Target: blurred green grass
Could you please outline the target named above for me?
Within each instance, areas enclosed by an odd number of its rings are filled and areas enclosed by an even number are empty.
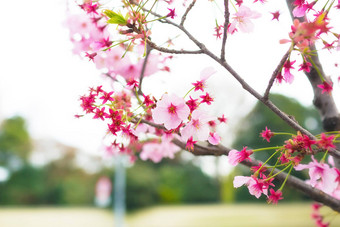
[[[142,210],[129,214],[126,219],[127,224],[126,227],[205,227],[209,226],[216,227],[297,227],[306,227],[315,226],[310,217],[311,212],[311,208],[310,204],[298,203],[283,203],[278,205],[254,204],[213,205],[188,205],[158,206]],[[13,207],[2,207],[0,210],[0,227],[7,227],[84,227],[114,227],[114,220],[111,211],[107,209],[91,208],[26,207],[19,208]],[[327,208],[322,208],[322,213],[327,214],[326,220],[332,220],[331,226],[340,226],[340,217],[334,212]]]

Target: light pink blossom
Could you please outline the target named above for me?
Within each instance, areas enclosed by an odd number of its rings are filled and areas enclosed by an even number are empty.
[[[195,140],[201,141],[204,141],[208,139],[210,130],[209,128],[209,124],[208,123],[212,118],[210,117],[204,112],[200,110],[194,110],[192,113],[190,122],[183,128],[181,132],[182,138],[186,142],[192,135]]]
[[[164,94],[161,100],[157,102],[156,107],[156,108],[152,110],[152,116],[155,123],[160,124],[164,124],[165,128],[169,130],[177,128],[181,123],[182,121],[187,120],[188,117],[190,113],[190,109],[189,108],[186,104],[184,99],[177,96],[178,95],[172,94],[173,95]],[[187,139],[190,137],[186,138]]]
[[[254,151],[250,150],[245,149],[248,147],[245,147],[240,151],[234,149],[229,152],[228,157],[229,164],[235,166],[239,163],[246,159],[250,160],[250,157],[249,157],[253,152]]]
[[[221,138],[215,131],[214,133],[210,132],[208,140],[210,144],[214,145],[218,145],[220,143],[221,139]]]
[[[268,188],[264,182],[263,181],[253,177],[239,176],[235,176],[233,183],[234,187],[237,188],[243,185],[246,185],[248,188],[250,194],[256,196],[254,197],[258,198],[260,197],[262,193],[266,195],[267,195]]]
[[[171,142],[171,138],[167,137],[168,136],[163,136],[162,138],[162,142],[160,143],[154,142],[150,143],[146,143],[143,147],[143,148],[140,154],[140,158],[145,161],[149,159],[156,163],[160,162],[163,158],[168,158],[172,159],[174,158],[174,154],[178,152],[179,148]]]
[[[298,170],[309,169],[309,173],[310,179],[309,184],[314,187],[316,187],[325,192],[329,194],[330,194],[336,189],[337,185],[334,180],[336,180],[338,175],[337,175],[336,171],[327,164],[323,163],[320,163],[312,156],[313,161],[308,164],[300,164],[295,167],[295,170]]]
[[[256,19],[260,17],[262,15],[261,14],[255,11],[253,11],[249,8],[243,5],[241,5],[239,9],[234,15],[232,18],[233,19],[231,23],[229,24],[228,28],[228,32],[232,34],[237,31],[237,27],[238,28],[243,32],[247,32],[246,33],[252,32],[254,28],[254,24],[252,23],[251,19]]]

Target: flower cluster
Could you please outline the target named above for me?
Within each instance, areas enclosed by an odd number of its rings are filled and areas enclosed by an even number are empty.
[[[257,166],[252,167],[253,174],[249,177],[245,176],[236,176],[234,180],[234,187],[239,187],[243,185],[247,186],[250,194],[258,198],[263,194],[268,197],[268,202],[275,203],[282,198],[283,183],[279,189],[275,191],[271,186],[274,186],[273,181],[276,175],[284,171],[289,169],[289,175],[292,170],[300,171],[305,169],[309,169],[310,180],[307,182],[312,186],[317,188],[337,198],[340,196],[340,171],[334,167],[331,167],[323,161],[327,154],[328,149],[335,148],[334,142],[336,138],[336,135],[327,135],[323,133],[318,136],[316,140],[310,139],[309,137],[298,132],[297,135],[292,135],[291,139],[286,140],[283,146],[263,148],[252,150],[245,147],[240,151],[235,150],[231,150],[228,155],[229,163],[234,166],[241,162],[251,160],[250,156],[256,152],[267,150],[274,150],[269,159]],[[269,142],[272,137],[276,135],[286,135],[289,133],[279,133],[273,132],[266,127],[260,134],[261,137]],[[322,149],[326,151],[324,158],[321,162],[317,161],[312,154],[314,149]],[[312,155],[312,161],[308,164],[300,164],[306,155]],[[276,164],[273,166],[266,166],[265,164],[275,157],[277,158]],[[274,173],[274,168],[283,167],[278,173]],[[268,189],[270,193],[268,196]],[[273,169],[270,171],[266,170]]]
[[[306,16],[307,20],[302,22],[297,19],[295,19],[291,27],[291,31],[289,34],[290,39],[282,39],[279,43],[291,43],[291,51],[295,50],[301,54],[302,58],[302,63],[300,66],[299,71],[310,72],[310,67],[317,67],[314,63],[311,57],[314,50],[310,48],[319,40],[324,47],[322,49],[334,50],[338,50],[339,42],[339,34],[332,31],[332,28],[329,23],[329,12],[333,3],[328,4],[328,1],[319,11],[315,6],[316,1],[308,2],[304,0],[296,0],[294,3],[295,7],[292,14],[296,17],[301,17]],[[283,80],[289,83],[293,83],[294,77],[289,70],[294,69],[293,65],[296,61],[292,61],[288,58],[283,67],[279,72],[277,76],[277,80],[280,84]],[[331,94],[333,87],[332,81],[323,77],[317,69],[317,71],[323,83],[318,85],[322,92],[323,93]],[[312,18],[307,17],[309,11],[313,11],[314,13]]]
[[[170,57],[163,57],[162,55],[150,53],[148,57],[148,64],[147,64],[143,70],[144,59],[140,57],[144,51],[144,42],[134,43],[127,46],[124,41],[118,40],[113,40],[112,37],[117,37],[117,34],[112,31],[108,25],[107,27],[108,16],[98,12],[100,5],[97,1],[96,5],[92,1],[88,1],[79,6],[87,13],[91,12],[91,15],[81,14],[75,15],[73,14],[69,15],[66,21],[66,25],[70,32],[70,38],[74,46],[73,53],[77,55],[83,56],[94,62],[97,68],[101,70],[107,75],[114,78],[118,75],[121,76],[127,80],[132,78],[136,79],[141,74],[142,69],[145,77],[160,71],[168,71],[167,61]],[[111,18],[120,14],[111,13],[107,11],[104,12],[112,17]],[[130,17],[127,23],[135,23]],[[134,52],[130,51],[134,48]]]
[[[312,212],[311,217],[315,222],[316,226],[321,227],[328,227],[330,223],[324,221],[324,218],[322,214],[321,216],[320,209],[321,209],[323,205],[318,203],[313,203],[312,206]]]
[[[136,154],[140,153],[139,157],[143,160],[149,159],[155,162],[159,162],[163,157],[173,158],[175,153],[180,150],[171,142],[175,137],[185,142],[188,150],[193,150],[195,144],[199,141],[207,141],[213,145],[219,144],[221,139],[216,130],[216,122],[225,123],[227,120],[224,115],[215,119],[212,117],[199,106],[204,105],[210,105],[213,100],[208,92],[206,92],[206,80],[216,71],[212,68],[206,68],[201,73],[201,78],[193,84],[192,88],[188,93],[192,91],[199,97],[195,99],[190,96],[189,100],[174,94],[165,94],[158,100],[145,94],[139,95],[137,91],[139,87],[137,80],[128,80],[126,86],[127,90],[106,92],[101,85],[90,89],[88,94],[80,97],[82,110],[87,114],[92,115],[94,119],[98,119],[106,122],[108,135],[113,136],[112,143],[108,151],[111,153],[124,153],[130,155],[132,160],[136,160]],[[154,127],[148,126],[148,122],[159,125],[156,130]],[[138,104],[136,105],[131,95],[133,92]],[[135,143],[144,144],[137,149]],[[78,118],[83,115],[77,115]],[[145,123],[141,122],[145,119]]]

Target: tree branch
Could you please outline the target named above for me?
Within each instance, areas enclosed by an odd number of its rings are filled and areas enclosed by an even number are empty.
[[[340,200],[337,199],[329,195],[318,189],[311,186],[295,176],[289,175],[286,184],[291,187],[294,188],[307,195],[314,200],[320,202],[336,211],[340,212]],[[195,155],[209,155],[218,156],[227,155],[231,149],[223,146],[213,146],[209,147],[201,145],[194,144],[194,149],[191,153]],[[252,159],[253,160],[245,160],[240,163],[248,167],[257,166],[261,163],[260,162]],[[287,178],[287,173],[282,172],[275,176],[275,178],[282,182]],[[178,139],[173,139],[173,143],[180,147],[180,148],[185,149],[186,144]],[[276,169],[272,172],[275,174],[281,170]],[[271,171],[271,169],[267,167],[267,171],[268,175]]]
[[[222,43],[221,52],[221,57],[220,57],[222,61],[225,61],[225,48],[227,37],[227,30],[229,23],[229,15],[230,15],[229,11],[229,7],[228,0],[224,0],[224,18],[223,33]]]
[[[171,21],[165,19],[165,20],[159,22],[171,24],[176,27],[185,33],[187,36],[202,52],[199,52],[205,54],[210,57],[218,63],[223,67],[240,83],[244,90],[245,90],[252,95],[266,106],[271,110],[279,117],[283,120],[291,127],[295,130],[299,131],[314,140],[317,138],[303,127],[291,117],[282,111],[274,104],[269,100],[262,96],[247,83],[226,61],[219,58],[209,50],[208,50],[204,44],[199,41],[183,26],[181,26]],[[335,149],[329,149],[329,153],[333,156],[340,159],[340,151]]]
[[[315,53],[311,57],[311,58],[317,68],[317,69],[313,66],[309,72],[304,72],[306,75],[312,87],[314,95],[313,102],[314,105],[318,110],[320,114],[324,130],[327,131],[340,131],[340,114],[336,106],[333,96],[330,94],[322,94],[322,90],[317,86],[323,82],[318,74],[318,70],[324,79],[331,81],[326,75],[320,62],[319,57],[316,51],[315,45],[311,45],[310,49]],[[340,158],[337,151],[331,150],[330,154],[336,158],[335,163],[337,168],[340,168]],[[286,0],[287,5],[291,14],[291,18],[294,19],[292,12],[293,10],[293,0]],[[301,23],[307,19],[305,18],[297,18]],[[340,144],[337,144],[337,150],[340,150]]]
[[[177,54],[202,54],[203,52],[204,51],[198,50],[191,51],[189,50],[178,50],[170,49],[158,46],[149,39],[146,40],[149,46],[152,47],[152,48],[164,53]]]
[[[271,89],[276,78],[279,72],[282,68],[287,59],[291,52],[291,46],[289,49],[284,56],[283,56],[278,65],[274,71],[269,82],[263,97],[264,100],[268,100],[269,96],[270,90]]]
[[[183,15],[181,19],[180,26],[183,26],[187,16],[190,10],[192,9],[196,2],[196,0],[193,0],[192,2],[188,7]]]
[[[142,84],[145,72],[147,65],[148,60],[150,55],[150,53],[152,49],[148,43],[146,46],[147,50],[146,48],[146,53],[142,67],[141,73],[140,76],[139,86],[138,90],[138,94],[141,95],[143,94],[142,89]]]

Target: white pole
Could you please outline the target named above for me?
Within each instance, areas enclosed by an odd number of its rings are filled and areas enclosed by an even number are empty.
[[[125,225],[125,194],[126,176],[126,172],[125,167],[123,162],[125,158],[121,155],[117,155],[117,157],[115,157],[116,162],[115,163],[115,167],[114,188],[114,217],[115,227],[124,227]]]

